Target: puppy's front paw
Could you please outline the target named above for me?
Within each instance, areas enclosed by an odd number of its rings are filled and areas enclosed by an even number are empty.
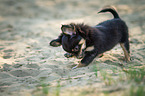
[[[62,43],[58,42],[57,38],[56,40],[53,40],[50,42],[50,46],[57,47],[61,45],[61,44]]]
[[[74,55],[70,53],[65,53],[64,55],[66,58],[70,58],[74,56]]]
[[[72,68],[73,69],[74,69],[87,66],[88,65],[83,64],[80,62],[79,64]]]
[[[76,69],[78,67],[76,66],[71,69]]]

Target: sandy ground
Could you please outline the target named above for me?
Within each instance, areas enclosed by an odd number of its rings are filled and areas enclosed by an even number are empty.
[[[103,90],[107,90],[104,88],[107,88],[100,78],[95,76],[93,70],[94,66],[98,66],[101,70],[110,71],[114,68],[118,70],[121,70],[120,64],[131,66],[141,66],[145,65],[145,36],[144,32],[145,28],[145,0],[0,0],[0,96],[21,96],[19,95],[26,96],[33,94],[42,83],[46,84],[50,84],[50,88],[58,85],[58,80],[63,89],[60,90],[75,90],[79,91],[79,89],[83,88],[87,89],[91,88],[98,91]],[[96,25],[98,23],[113,17],[108,13],[102,14],[96,14],[104,5],[114,5],[117,9],[122,19],[125,20],[129,28],[130,38],[131,52],[132,62],[126,63],[120,58],[123,58],[123,53],[119,45],[110,51],[105,53],[104,57],[97,59],[97,58],[88,66],[83,68],[79,68],[74,70],[71,69],[72,65],[76,64],[79,60],[72,58],[68,59],[64,57],[64,52],[61,46],[56,48],[49,46],[49,42],[60,34],[60,30],[61,24],[66,24],[72,22],[78,23],[83,22],[92,26]],[[122,85],[118,84],[117,83],[117,87]],[[114,88],[112,85],[109,89]],[[123,86],[127,86],[125,83]],[[100,74],[100,71],[97,72]]]

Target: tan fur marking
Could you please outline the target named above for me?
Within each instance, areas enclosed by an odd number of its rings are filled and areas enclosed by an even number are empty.
[[[93,51],[94,50],[94,46],[89,46],[91,47],[87,47],[85,51]]]
[[[130,55],[126,49],[124,45],[124,43],[120,43],[120,45],[122,48],[123,49],[126,61],[130,61]]]
[[[77,65],[77,69],[79,67],[85,67],[86,65],[81,63],[81,62]]]
[[[102,53],[98,55],[97,58],[101,57],[102,55],[103,57],[103,53]]]
[[[78,43],[81,44],[85,43],[85,39],[82,38],[80,42]]]
[[[79,54],[80,57],[82,55],[82,51],[85,47],[86,49],[86,40],[82,38],[80,42],[78,43],[81,44],[82,44],[81,47]]]

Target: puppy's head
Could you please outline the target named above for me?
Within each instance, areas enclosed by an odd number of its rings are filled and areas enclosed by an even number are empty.
[[[70,53],[71,53],[77,57],[79,56],[82,49],[82,39],[83,39],[77,32],[74,24],[70,24],[68,25],[62,25],[61,29],[63,34],[64,34],[62,38],[62,46],[64,50]]]

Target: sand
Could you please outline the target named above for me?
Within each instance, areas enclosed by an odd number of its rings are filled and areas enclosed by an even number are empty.
[[[58,83],[62,86],[61,90],[67,90],[63,92],[62,91],[61,96],[66,96],[62,93],[73,92],[72,96],[77,96],[77,92],[83,88],[86,90],[92,88],[93,92],[94,90],[100,93],[100,90],[106,90],[105,85],[100,77],[96,77],[94,73],[94,66],[97,66],[101,69],[112,73],[111,69],[115,68],[121,70],[120,64],[124,65],[145,66],[145,36],[144,32],[145,28],[145,4],[144,0],[93,0],[20,0],[0,0],[0,96],[30,96],[33,94],[40,96],[38,88],[42,87],[42,83],[50,85],[50,92],[57,87]],[[79,23],[83,22],[92,26],[96,25],[98,23],[113,17],[108,13],[98,14],[97,13],[104,5],[114,5],[118,11],[120,16],[127,24],[129,28],[132,62],[127,63],[122,60],[123,56],[123,53],[120,46],[118,45],[113,49],[104,54],[104,57],[100,58],[96,58],[89,66],[72,70],[71,68],[76,64],[79,60],[75,58],[65,58],[64,55],[65,51],[60,47],[53,47],[49,46],[49,42],[60,34],[60,30],[61,24],[67,24],[71,22]],[[117,87],[106,87],[108,91]],[[124,88],[118,84],[119,88]],[[98,69],[98,75],[101,74]]]

